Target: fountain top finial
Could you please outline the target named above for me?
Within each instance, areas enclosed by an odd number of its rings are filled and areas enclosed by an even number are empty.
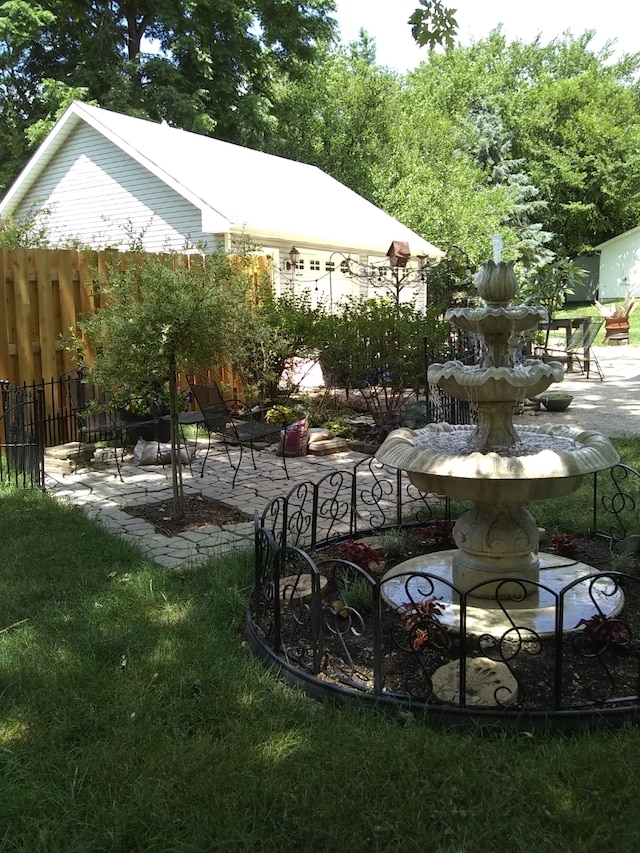
[[[513,269],[513,261],[503,262],[495,262],[489,259],[481,265],[474,279],[478,293],[489,306],[498,306],[508,304],[518,292],[518,284]]]

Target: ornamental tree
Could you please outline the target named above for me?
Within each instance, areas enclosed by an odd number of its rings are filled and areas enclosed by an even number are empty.
[[[96,288],[102,304],[96,311],[78,323],[78,329],[95,355],[88,368],[92,380],[115,394],[125,388],[128,394],[136,395],[168,382],[171,432],[173,507],[174,518],[184,518],[184,503],[178,429],[178,377],[181,372],[219,364],[230,357],[230,341],[234,338],[235,307],[245,299],[248,278],[245,274],[249,260],[231,258],[220,252],[204,257],[194,256],[185,261],[183,256],[126,256],[126,265],[112,264],[107,276],[98,280]]]

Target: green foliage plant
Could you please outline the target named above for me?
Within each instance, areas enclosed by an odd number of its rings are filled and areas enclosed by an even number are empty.
[[[363,576],[349,573],[345,570],[338,570],[336,573],[336,583],[341,597],[338,601],[334,602],[334,609],[338,614],[342,616],[346,615],[345,608],[348,607],[352,608],[360,613],[370,610],[372,606],[372,587],[370,582]]]
[[[459,27],[455,18],[456,8],[447,6],[440,0],[419,0],[420,4],[411,15],[408,22],[411,26],[411,33],[417,44],[432,49],[438,46],[443,46],[447,48],[454,48],[454,38]]]
[[[326,420],[320,425],[325,429],[335,438],[353,438],[355,432],[354,427],[350,420],[344,416],[337,416]]]
[[[319,328],[320,360],[326,375],[335,387],[355,392],[365,403],[367,411],[377,425],[383,427],[400,420],[403,411],[415,398],[424,383],[424,337],[426,330],[425,316],[410,303],[396,303],[386,299],[349,300],[343,304],[339,313],[323,316]]]
[[[564,304],[567,296],[574,293],[575,289],[585,278],[586,272],[570,260],[556,260],[539,268],[525,287],[521,289],[520,296],[530,303],[545,309],[549,323],[545,338],[545,348],[548,344],[551,323],[556,313]]]
[[[99,279],[95,291],[100,296],[101,306],[78,323],[76,342],[84,337],[94,355],[88,365],[90,379],[109,391],[113,397],[140,397],[152,389],[167,389],[171,422],[173,500],[175,518],[183,518],[184,508],[178,430],[178,414],[183,409],[184,399],[178,388],[178,373],[217,364],[230,353],[237,317],[236,306],[245,300],[248,285],[242,262],[233,262],[223,252],[204,257],[193,256],[188,265],[176,256],[145,255],[138,259],[129,259],[123,267],[114,260],[107,277]]]
[[[269,287],[263,283],[258,289],[255,300],[246,302],[238,306],[242,321],[238,323],[234,351],[234,365],[241,375],[245,394],[249,402],[261,403],[274,402],[297,391],[298,387],[285,373],[295,358],[308,358],[315,353],[315,329],[321,315],[320,309],[312,309],[309,294],[275,296]]]
[[[298,405],[285,405],[279,404],[269,408],[265,416],[265,420],[269,423],[274,425],[283,427],[294,423],[305,417],[305,412],[302,406]]]
[[[400,528],[392,528],[382,531],[379,535],[379,542],[381,551],[387,559],[399,557],[403,556],[406,552],[408,541],[408,535],[405,529]]]
[[[49,241],[47,221],[48,214],[46,210],[32,206],[28,211],[21,214],[10,212],[0,218],[0,249],[32,248],[49,248]]]

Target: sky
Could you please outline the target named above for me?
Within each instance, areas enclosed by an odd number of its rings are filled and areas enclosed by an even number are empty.
[[[586,30],[595,30],[594,48],[600,48],[609,40],[616,40],[616,51],[622,53],[640,52],[640,3],[634,0],[536,0],[445,0],[445,4],[457,9],[458,39],[464,45],[485,37],[501,23],[503,32],[509,41],[519,39],[530,43],[540,34],[544,45],[568,30],[575,36],[580,35]],[[403,72],[413,68],[427,57],[426,49],[417,47],[411,35],[410,26],[406,23],[410,15],[419,5],[418,0],[337,0],[337,15],[342,43],[356,39],[362,27],[375,38],[378,63]]]

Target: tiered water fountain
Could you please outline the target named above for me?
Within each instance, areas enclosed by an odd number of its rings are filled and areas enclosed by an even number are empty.
[[[383,595],[392,606],[400,607],[407,599],[407,584],[415,584],[414,596],[420,597],[420,578],[408,579],[412,572],[424,572],[443,581],[433,592],[448,603],[442,621],[456,628],[458,593],[467,593],[467,630],[497,634],[505,629],[505,601],[518,610],[518,622],[541,634],[555,631],[555,592],[596,569],[539,552],[540,532],[527,506],[528,501],[565,496],[577,489],[586,474],[611,467],[620,460],[610,441],[598,432],[576,430],[562,425],[514,426],[513,417],[517,402],[540,393],[563,378],[563,365],[530,359],[517,364],[516,352],[523,335],[532,332],[545,316],[545,310],[512,302],[519,289],[511,263],[486,261],[474,279],[484,308],[450,308],[445,319],[460,329],[476,333],[483,343],[480,364],[471,367],[456,361],[430,365],[427,379],[458,399],[469,399],[477,405],[477,425],[459,426],[436,422],[418,430],[400,429],[392,432],[375,456],[386,465],[406,471],[411,482],[422,491],[474,503],[457,521],[453,532],[457,550],[415,558],[395,567],[385,578]],[[562,629],[569,630],[598,611],[611,615],[623,607],[622,593],[604,582],[576,585],[575,595],[567,597]]]

